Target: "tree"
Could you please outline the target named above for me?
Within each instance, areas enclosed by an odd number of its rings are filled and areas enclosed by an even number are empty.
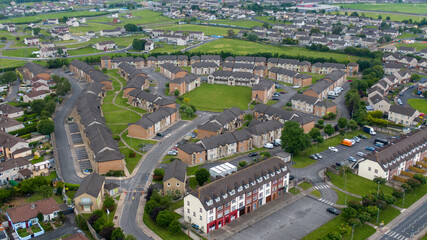
[[[120,227],[118,227],[114,229],[111,234],[111,240],[123,240],[125,239],[125,235],[123,231]]]
[[[134,236],[130,234],[128,234],[126,235],[124,240],[136,240],[138,239]]]
[[[189,98],[184,98],[184,99],[185,104],[189,105],[188,104],[190,100]]]
[[[255,33],[251,33],[247,35],[249,36],[247,37],[249,41],[257,41],[258,39],[258,35],[254,34]]]
[[[43,186],[38,187],[36,191],[39,194],[44,198],[47,198],[51,196],[53,191],[51,187],[46,185],[41,185]]]
[[[195,172],[195,176],[197,181],[199,185],[199,186],[203,186],[204,183],[209,179],[210,175],[209,171],[205,168],[201,168],[199,169]]]
[[[173,233],[175,233],[179,231],[181,227],[179,221],[175,219],[176,220],[172,220],[172,223],[171,221],[168,227],[168,230]]]
[[[8,39],[5,37],[1,37],[1,41],[4,42]]]
[[[310,31],[310,35],[317,34],[319,34],[320,33],[320,29],[318,28],[312,28]]]
[[[160,212],[165,210],[165,207],[161,206],[157,207],[155,207],[150,213],[150,217],[155,223],[157,216]]]
[[[139,39],[134,39],[132,43],[132,47],[134,50],[138,50],[140,51],[144,49],[145,49],[145,47]]]
[[[335,131],[331,124],[327,124],[324,129],[324,131],[327,135],[331,136]]]
[[[37,217],[39,221],[40,222],[44,221],[44,217],[43,213],[39,212],[37,215]]]
[[[387,15],[386,20],[390,20],[391,19],[389,15],[388,17]]]
[[[310,140],[309,135],[305,134],[303,129],[300,126],[298,122],[291,121],[287,121],[284,125],[282,132],[281,140],[282,144],[282,149],[294,155],[310,146]]]
[[[114,199],[110,196],[106,196],[104,200],[104,204],[103,202],[104,207],[110,211],[112,211],[114,209],[115,205]]]
[[[189,108],[185,108],[187,109],[185,110],[188,115],[189,119],[194,113],[194,112],[192,108],[191,107],[187,107]]]
[[[245,161],[241,161],[238,163],[240,167],[245,167],[247,164],[247,162]]]
[[[124,27],[127,32],[137,32],[138,30],[138,28],[135,24],[129,23],[124,26]]]
[[[236,36],[234,31],[231,29],[230,28],[227,32],[227,36],[230,38],[235,38],[235,36]]]
[[[348,120],[344,117],[341,117],[338,121],[338,126],[343,129],[344,128],[346,128],[348,124]]]
[[[180,94],[180,92],[177,88],[174,92],[175,97],[176,96],[179,96]]]
[[[369,221],[371,218],[370,214],[366,212],[363,212],[359,214],[358,218],[359,218],[361,223],[363,223]]]
[[[17,80],[18,76],[15,71],[7,71],[9,72],[5,72],[4,74],[0,76],[0,83],[5,84],[7,84],[13,82]]]
[[[174,220],[174,216],[172,212],[168,210],[164,210],[159,213],[156,218],[156,222],[159,226],[164,228],[168,227],[170,223]]]
[[[79,229],[80,228],[82,230],[88,230],[87,222],[86,222],[85,218],[81,215],[80,214],[76,216],[75,221]]]
[[[351,207],[346,207],[348,208],[345,208],[342,212],[343,217],[347,219],[353,218],[357,217],[357,210]]]
[[[108,225],[106,226],[101,228],[100,232],[99,230],[99,235],[103,237],[103,238],[107,240],[111,240],[112,239],[111,236],[112,238],[112,233],[114,230],[115,229],[114,226]]]
[[[39,35],[41,29],[38,27],[32,29],[33,35],[37,36],[38,35]]]
[[[62,56],[64,52],[63,51],[61,47],[59,47],[57,51],[57,54],[60,56]]]
[[[401,188],[403,188],[405,192],[410,192],[412,188],[409,184],[405,183],[401,185]]]
[[[319,129],[317,128],[312,128],[308,134],[312,137],[311,138],[315,140],[316,139],[319,137],[321,137],[321,133]]]
[[[47,103],[45,106],[44,110],[48,112],[50,115],[53,114],[56,108],[56,105],[54,101],[52,100],[48,102]]]
[[[375,177],[373,180],[375,183],[383,185],[384,184],[387,182],[385,178],[379,177]]]
[[[40,121],[39,122],[37,125],[37,130],[40,134],[47,135],[52,134],[50,133],[54,132],[54,122],[52,120],[48,119],[44,119]]]
[[[416,74],[412,74],[411,76],[411,80],[412,82],[419,81],[421,80],[421,76],[420,75],[415,73]]]
[[[342,235],[345,235],[350,233],[351,232],[351,228],[347,223],[343,223],[337,226],[337,228],[338,232]]]
[[[423,94],[424,97],[427,98],[427,91],[424,91]]]
[[[356,130],[358,127],[357,122],[355,120],[351,119],[348,123],[348,127],[352,130]]]

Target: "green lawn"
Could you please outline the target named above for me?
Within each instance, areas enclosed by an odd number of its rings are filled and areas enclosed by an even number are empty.
[[[6,56],[17,57],[30,57],[32,53],[32,52],[39,51],[39,49],[37,48],[19,48],[21,49],[9,50],[4,50],[2,51],[2,55]]]
[[[307,182],[303,182],[297,186],[299,186],[299,187],[304,189],[305,190],[306,190],[312,187],[313,185]]]
[[[309,148],[301,152],[294,156],[293,157],[294,166],[293,164],[292,167],[297,168],[303,168],[308,166],[316,162],[317,161],[307,157],[314,153],[318,153],[323,151],[327,149],[331,146],[335,146],[339,144],[339,142],[345,138],[351,138],[360,134],[364,134],[365,133],[361,130],[355,130],[357,131],[347,132],[345,136],[338,135],[334,137],[330,138],[326,140],[322,143],[313,145]],[[367,137],[370,138],[369,134]]]
[[[405,33],[401,35],[400,34],[397,38],[399,39],[408,38],[416,37],[414,38],[419,37],[417,34],[409,33]]]
[[[257,16],[256,19],[270,23],[275,24],[275,23],[279,23],[281,21],[273,21],[275,20],[271,18],[273,17],[267,16]]]
[[[395,208],[391,206],[387,206],[384,210],[380,211],[378,223],[376,222],[377,218],[376,216],[371,219],[370,222],[371,223],[375,225],[379,225],[382,222],[384,222],[384,225],[388,224],[389,222],[399,215],[400,215],[400,211]]]
[[[347,191],[356,194],[360,196],[362,196],[366,195],[370,193],[370,191],[376,191],[378,188],[378,184],[370,180],[348,172],[347,177],[347,183],[346,185]],[[346,190],[344,186],[345,185],[345,181],[344,177],[328,172],[327,171],[327,175],[331,178],[331,182],[336,186],[344,190]],[[393,192],[393,188],[385,185],[380,185],[380,190],[381,190],[385,193],[390,194]]]
[[[316,240],[325,236],[329,233],[332,232],[337,231],[337,226],[343,223],[345,223],[345,220],[342,215],[339,215],[327,223],[318,228],[303,238],[301,239],[306,240]],[[366,239],[373,234],[376,230],[373,228],[365,224],[354,229],[354,235],[353,240],[364,240]],[[343,239],[347,240],[351,239],[351,233],[346,235],[345,235]]]
[[[359,15],[365,14],[363,15],[366,17],[372,18],[374,19],[378,19],[379,16],[382,16],[383,19],[386,19],[386,17],[390,17],[390,20],[395,21],[401,21],[411,19],[415,21],[421,21],[423,17],[421,16],[410,16],[406,14],[390,13],[369,12],[362,12],[358,11]],[[347,10],[348,14],[351,15],[349,14],[354,11],[352,10]],[[346,14],[345,13],[343,10],[339,13],[342,15]],[[358,10],[353,10],[355,11],[357,11]]]
[[[314,73],[308,72],[303,72],[301,73],[307,74],[312,76],[312,84],[316,83],[317,81],[318,80],[326,76],[326,75]]]
[[[127,136],[128,132],[127,131],[122,134],[122,138],[129,146],[138,151],[140,151],[139,149],[141,145],[142,144],[146,145],[147,144],[156,144],[157,142],[157,141],[141,139],[133,138]]]
[[[171,203],[170,208],[172,211],[184,206],[184,202],[182,198],[181,200],[174,202]]]
[[[76,193],[76,190],[68,190],[70,191],[66,191],[66,195],[71,199],[73,199]]]
[[[423,99],[408,99],[408,104],[415,109],[416,109],[422,113],[427,113],[427,100]]]
[[[180,20],[176,19],[171,19],[167,17],[163,16],[161,12],[157,12],[149,10],[143,10],[139,11],[133,11],[132,14],[135,17],[130,21],[135,24],[147,24],[158,23],[173,22],[177,22]]]
[[[406,193],[405,196],[403,208],[407,208],[417,201],[427,193],[427,184],[425,184],[421,186],[412,190],[410,193]],[[394,204],[399,207],[402,207],[403,198],[398,198]]]
[[[114,25],[104,24],[100,23],[88,22],[87,23],[81,26],[77,27],[70,27],[70,31],[71,33],[79,35],[79,33],[82,34],[86,34],[86,32],[91,31],[100,32],[98,31],[105,30],[110,30],[114,29],[119,26]],[[111,19],[110,22],[112,21]]]
[[[142,155],[137,153],[136,152],[135,157],[129,157],[129,153],[133,152],[132,151],[132,150],[126,147],[122,148],[120,148],[120,151],[125,157],[126,166],[130,174],[132,174],[133,171],[137,165],[142,156]]]
[[[222,51],[229,52],[235,54],[243,54],[241,55],[260,53],[285,54],[291,56],[304,56],[316,58],[321,58],[319,57],[327,58],[331,57],[335,59],[340,62],[348,60],[354,62],[360,59],[367,59],[364,58],[337,53],[327,52],[323,52],[310,50],[302,47],[285,47],[262,44],[256,42],[252,42],[243,40],[229,39],[219,39],[190,50],[192,52],[218,53]]]
[[[154,232],[161,238],[163,239],[178,240],[191,240],[191,238],[186,235],[181,231],[180,231],[176,233],[172,233],[165,228],[159,227],[156,223],[152,221],[147,213],[144,213],[143,217],[143,221],[147,227],[151,229]]]
[[[237,107],[241,109],[247,109],[250,101],[252,92],[250,87],[237,86],[233,86],[213,84],[202,84],[201,86],[195,89],[190,92],[183,95],[184,98],[189,98],[190,100],[189,104],[191,104],[195,106],[197,110],[219,112],[232,107]]]
[[[127,124],[123,124],[115,125],[107,124],[107,125],[110,129],[112,132],[112,133],[116,135],[121,133],[122,132],[127,128]]]
[[[419,51],[425,48],[427,48],[427,43],[412,43],[410,44],[396,44],[397,49],[398,48],[402,46],[408,47],[412,47],[416,48],[417,51]]]
[[[228,30],[232,29],[233,28],[219,27],[207,26],[203,25],[189,24],[185,24],[183,25],[174,25],[155,27],[157,29],[167,30],[180,31],[200,31],[204,32],[205,35],[219,35],[226,36]],[[233,30],[237,33],[238,32],[238,28]]]
[[[256,26],[261,26],[264,24],[262,23],[257,21],[247,20],[234,20],[236,21],[224,19],[218,19],[220,20],[205,21],[203,22],[218,24],[223,24],[228,25],[241,27],[252,28]],[[237,29],[236,28],[235,33],[238,33],[239,29]]]
[[[344,193],[340,191],[333,188],[332,188],[336,193],[338,197],[336,204],[343,205],[345,205],[346,203],[345,199],[346,195],[347,195],[347,203],[350,201],[361,201],[361,199],[350,195]]]
[[[109,112],[104,113],[104,117],[107,123],[107,124],[112,123],[121,123],[126,124],[135,122],[139,120],[140,118],[141,117],[137,114],[129,110],[121,110],[123,111]]]
[[[80,11],[76,11],[72,12],[71,11],[67,12],[50,13],[44,14],[39,14],[32,16],[26,16],[8,19],[6,19],[0,20],[0,23],[10,22],[18,24],[21,23],[33,22],[40,21],[46,19],[61,18],[65,16],[68,17],[72,17],[91,16],[95,16],[105,14],[105,12],[100,12]]]
[[[320,191],[316,189],[317,190],[315,190],[310,193],[318,197],[321,197],[321,195]]]
[[[155,49],[149,52],[151,53],[170,53],[179,51],[183,49],[188,46],[182,46],[172,45],[164,43],[160,44],[164,46],[160,47],[160,45],[155,45]]]
[[[102,109],[103,113],[110,112],[121,111],[125,110],[125,109],[119,106],[114,105],[112,102],[106,102],[104,101],[101,107],[101,111]]]
[[[28,202],[35,202],[41,200],[46,199],[45,197],[40,194],[36,193],[34,194],[29,197],[25,198],[25,201]],[[61,196],[55,195],[52,192],[52,195],[48,197],[53,197],[58,204],[59,204],[63,203],[62,198]]]
[[[196,166],[188,167],[187,170],[187,176],[195,175],[195,172],[202,166],[200,165]]]
[[[423,3],[424,4],[421,4],[391,3],[377,4],[339,4],[342,8],[355,9],[365,10],[376,11],[399,12],[400,13],[408,13],[423,14],[427,12],[427,4]],[[383,15],[384,20],[388,13],[381,13],[383,14]],[[412,16],[407,16],[410,17]]]
[[[289,193],[291,193],[295,195],[300,193],[300,190],[295,188],[294,186],[293,188],[291,188],[289,189]]]
[[[193,189],[196,189],[198,185],[198,183],[195,177],[190,177],[189,180],[189,187]]]
[[[97,53],[104,52],[99,50],[98,50],[92,47],[86,47],[78,49],[75,50],[71,50],[67,51],[70,56],[82,55],[87,54],[93,53]]]

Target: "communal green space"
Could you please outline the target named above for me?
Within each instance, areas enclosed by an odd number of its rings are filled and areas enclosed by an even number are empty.
[[[308,75],[311,75],[312,77],[312,84],[316,83],[318,80],[326,76],[327,75],[314,73],[308,72],[301,72]]]
[[[352,173],[346,173],[347,179],[347,183],[345,188],[345,177],[329,172],[325,174],[331,179],[330,181],[336,186],[351,193],[356,194],[362,196],[368,195],[371,191],[377,191],[379,185],[373,181],[359,176]],[[387,194],[392,194],[394,188],[384,185],[380,185],[380,190]]]
[[[299,187],[305,190],[309,189],[309,188],[313,187],[313,185],[307,182],[303,182],[297,186],[299,186]]]
[[[347,203],[350,201],[361,201],[361,199],[353,196],[351,195],[346,194],[334,188],[332,188],[336,193],[338,197],[336,204],[343,205],[345,205],[346,203],[346,195],[347,195]]]
[[[332,232],[337,231],[337,226],[338,226],[346,222],[343,216],[339,215],[327,223],[323,225],[304,237],[303,240],[316,240],[320,239],[324,237],[329,233]],[[343,236],[343,239],[350,240],[348,239],[359,240],[364,240],[368,238],[370,236],[375,233],[375,229],[365,224],[362,224],[364,225],[355,228],[353,238],[351,238],[351,233],[347,234]]]
[[[88,22],[84,24],[83,24],[78,27],[70,27],[69,29],[71,33],[76,34],[80,33],[81,34],[86,34],[86,32],[91,31],[100,32],[98,31],[105,30],[111,30],[116,28],[117,27],[121,27],[119,26],[107,24],[97,23],[92,22]]]
[[[427,11],[427,4],[424,3],[420,4],[398,3],[377,3],[375,4],[340,4],[341,8],[365,10],[374,11],[395,12],[404,13],[425,14]],[[382,13],[385,15],[388,13]]]
[[[376,216],[372,218],[371,217],[370,223],[374,224],[375,225],[380,225],[380,223],[384,222],[384,225],[388,224],[388,223],[399,215],[400,215],[401,212],[397,209],[391,206],[387,206],[386,208],[380,211],[378,223],[377,222],[377,218]]]
[[[23,66],[26,64],[26,61],[20,60],[4,59],[0,59],[0,69],[6,68],[17,67],[15,68]]]
[[[330,138],[326,140],[322,143],[312,145],[311,147],[299,153],[292,158],[294,163],[295,164],[291,167],[298,168],[303,168],[308,166],[316,162],[317,161],[308,157],[309,156],[314,153],[318,153],[323,151],[327,149],[331,146],[335,146],[339,144],[339,142],[345,138],[351,138],[360,134],[364,134],[365,133],[361,130],[355,130],[357,131],[348,132],[343,136],[338,135],[334,137]],[[368,138],[371,136],[367,136]],[[338,154],[340,153],[335,153]]]
[[[407,99],[408,103],[412,108],[416,109],[421,112],[423,113],[427,113],[427,100],[425,99]]]
[[[172,19],[164,16],[163,17],[161,12],[157,12],[149,10],[143,10],[139,11],[132,11],[133,18],[131,18],[131,22],[135,24],[151,24],[155,23],[162,24],[172,22],[177,22],[180,20],[176,19]]]
[[[81,17],[96,16],[100,15],[107,14],[106,12],[100,12],[80,11],[69,11],[67,12],[48,13],[46,14],[39,14],[32,16],[26,16],[0,20],[0,23],[7,23],[9,22],[17,24],[22,23],[28,23],[32,22],[32,23],[41,21],[47,19],[61,18],[65,16],[68,17]]]
[[[426,194],[427,194],[427,184],[423,184],[423,185],[411,190],[411,192],[405,194],[404,203],[403,202],[403,198],[400,198],[396,200],[394,204],[399,207],[407,208],[417,201]]]
[[[149,53],[170,53],[179,51],[187,47],[188,46],[180,46],[163,43],[164,44],[155,45],[155,48]]]
[[[136,38],[143,38],[147,37],[146,35],[142,34],[137,34],[139,35],[135,35],[124,37],[103,37],[93,38],[86,42],[79,43],[66,45],[67,48],[75,48],[86,47],[101,41],[114,41],[117,45],[122,47],[126,47],[132,44],[133,40]],[[117,53],[112,54],[117,56]]]
[[[229,52],[233,54],[239,54],[243,55],[259,53],[285,54],[291,56],[303,56],[317,58],[323,57],[328,59],[332,57],[338,61],[350,61],[354,62],[360,59],[367,59],[363,58],[354,56],[349,56],[344,54],[329,52],[323,52],[310,50],[302,47],[288,47],[267,45],[243,40],[231,39],[220,39],[208,43],[190,50],[190,52],[218,53],[222,51]]]
[[[142,139],[138,139],[126,136],[128,135],[128,131],[125,131],[121,136],[122,138],[129,146],[137,151],[142,152],[140,149],[141,148],[147,144],[149,144],[153,145],[157,143],[157,141],[151,140]]]
[[[427,48],[427,43],[415,43],[407,44],[399,43],[401,44],[396,44],[396,47],[399,48],[402,46],[409,47],[413,47],[418,51],[420,51],[422,49]]]
[[[415,38],[420,37],[416,34],[410,33],[404,33],[402,34],[397,37],[398,39],[409,38]]]
[[[313,191],[309,194],[315,195],[313,196],[321,197],[321,195],[320,191],[316,189],[316,190]]]
[[[411,19],[414,21],[421,21],[423,17],[421,16],[411,16],[406,14],[390,13],[369,12],[361,12],[359,11],[358,13],[360,17],[361,16],[369,17],[374,19],[378,19],[379,15],[380,17],[381,15],[382,19],[386,19],[386,17],[390,17],[390,20],[395,21],[401,21]],[[349,16],[351,12],[357,12],[357,10],[346,10]],[[344,15],[345,13],[346,12],[342,11],[338,13],[341,15]],[[335,14],[336,12],[332,13]]]
[[[278,23],[281,21],[274,21],[274,19],[272,17],[268,16],[257,16],[256,19],[266,22],[273,24]]]
[[[155,233],[162,239],[179,240],[191,240],[191,238],[189,237],[181,231],[176,232],[178,233],[173,233],[166,228],[163,228],[159,226],[154,222],[150,219],[149,214],[145,213],[144,213],[143,217],[143,221],[145,225],[149,228]],[[178,214],[177,217],[178,219]]]
[[[107,123],[123,123],[127,124],[128,123],[132,123],[138,121],[140,118],[141,117],[137,114],[131,111],[127,110],[120,110],[122,111],[108,112],[104,113],[104,117]]]
[[[125,156],[126,167],[128,170],[131,175],[133,171],[137,165],[142,156],[141,154],[135,152],[129,148],[125,147],[123,147],[119,149],[121,153]]]
[[[235,26],[239,27],[252,28],[256,26],[261,26],[264,24],[262,23],[257,21],[247,20],[236,20],[236,21],[224,19],[218,19],[220,20],[203,21],[203,23],[208,22],[206,23],[221,24]],[[236,33],[240,30],[236,29],[235,31],[237,31]]]
[[[214,84],[202,84],[201,86],[195,89],[190,92],[183,95],[183,97],[190,99],[189,104],[194,105],[197,110],[206,111],[221,112],[225,109],[233,107],[237,107],[241,109],[247,109],[250,101],[252,92],[250,87],[238,86],[233,86]]]
[[[233,28],[219,27],[209,26],[203,25],[189,24],[186,24],[182,25],[173,25],[156,27],[156,29],[168,30],[179,31],[199,31],[204,32],[205,35],[220,35],[225,36],[227,35],[227,31]],[[238,30],[239,29],[234,29],[234,30],[237,35]]]
[[[36,51],[40,51],[39,50],[38,48],[19,48],[21,49],[7,50],[3,50],[2,53],[3,56],[20,57],[25,57],[23,58],[30,57],[31,57],[31,54]]]
[[[99,50],[98,50],[92,47],[85,47],[83,48],[78,49],[74,50],[71,50],[67,51],[70,56],[84,55],[85,54],[97,53],[104,52]]]

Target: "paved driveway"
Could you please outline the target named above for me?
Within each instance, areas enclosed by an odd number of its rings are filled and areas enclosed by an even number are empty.
[[[300,239],[309,233],[334,218],[334,215],[327,213],[326,209],[328,205],[315,200],[309,197],[305,197],[280,210],[266,218],[256,223],[242,231],[234,235],[228,239],[237,240],[255,239],[274,240],[280,239],[284,240]]]

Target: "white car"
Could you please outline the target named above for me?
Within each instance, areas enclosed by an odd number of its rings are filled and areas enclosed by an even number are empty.
[[[330,150],[334,152],[338,152],[338,149],[334,147],[329,147],[329,151]]]
[[[294,85],[293,88],[296,89],[301,87],[297,85]]]
[[[358,152],[357,155],[361,157],[364,157],[365,155],[366,154],[362,152]]]
[[[270,143],[266,143],[264,146],[264,148],[271,149],[275,148],[274,147],[274,145]]]
[[[176,156],[178,154],[177,151],[173,150],[170,150],[170,152],[169,150],[167,154],[172,156]]]

